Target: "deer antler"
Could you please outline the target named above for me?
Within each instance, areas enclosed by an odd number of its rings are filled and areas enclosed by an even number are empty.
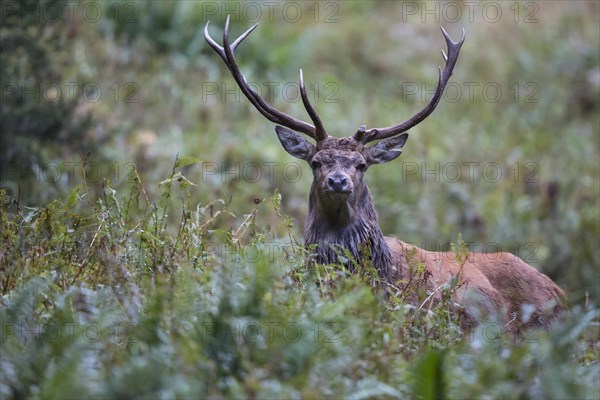
[[[296,131],[303,133],[317,141],[325,139],[328,135],[319,117],[309,101],[305,88],[303,79],[302,70],[300,70],[300,90],[303,103],[314,124],[314,126],[283,113],[268,105],[248,83],[239,68],[235,59],[234,54],[235,48],[256,28],[258,24],[254,25],[241,35],[230,45],[229,42],[229,16],[227,16],[223,36],[223,46],[221,46],[212,39],[208,32],[209,20],[204,28],[204,35],[207,42],[223,60],[243,93],[250,102],[261,114],[274,123],[282,125]]]
[[[400,124],[384,128],[374,128],[367,130],[363,124],[354,135],[354,139],[366,144],[370,142],[387,138],[400,134],[415,126],[421,122],[433,112],[440,100],[445,87],[451,75],[456,62],[458,58],[460,49],[465,39],[465,32],[463,28],[462,33],[462,39],[457,43],[452,40],[442,26],[441,30],[445,38],[448,49],[448,56],[442,49],[442,55],[446,63],[443,71],[439,67],[439,78],[437,87],[433,97],[423,109],[412,117]]]

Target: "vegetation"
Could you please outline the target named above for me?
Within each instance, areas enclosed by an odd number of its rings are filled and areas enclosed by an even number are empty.
[[[405,304],[400,293],[387,300],[374,287],[369,270],[345,278],[332,266],[320,266],[315,272],[306,270],[303,248],[297,244],[288,218],[281,214],[279,193],[247,215],[241,225],[229,230],[214,229],[216,219],[233,219],[222,201],[205,207],[193,207],[187,179],[178,172],[163,182],[163,200],[154,208],[148,202],[146,216],[136,221],[130,211],[143,187],[119,201],[119,194],[108,185],[95,205],[86,203],[89,193],[76,189],[63,201],[57,200],[41,208],[7,214],[8,197],[2,193],[3,306],[0,315],[2,327],[2,396],[15,398],[144,397],[188,398],[193,397],[245,397],[268,398],[297,397],[482,397],[593,397],[598,389],[597,309],[576,307],[571,315],[551,332],[532,331],[515,338],[493,320],[471,331],[462,331],[451,300],[452,282],[442,289],[444,300],[434,305],[426,298],[418,309]],[[290,229],[288,237],[280,238],[269,228],[255,225],[255,214],[271,208]],[[182,213],[176,236],[166,230],[167,202],[174,190],[182,200]],[[73,212],[80,205],[92,212]]]
[[[465,5],[453,3],[463,16],[455,21],[449,3],[435,3],[439,19],[423,12],[424,3],[368,2],[280,3],[270,18],[266,5],[258,22],[242,3],[186,2],[81,2],[69,17],[67,2],[3,3],[0,43],[2,47],[2,130],[0,208],[0,397],[5,398],[159,397],[358,398],[597,398],[600,387],[599,265],[600,193],[598,158],[600,146],[600,37],[597,2],[545,3],[498,3],[503,15],[496,20],[476,7],[472,19]],[[400,160],[367,173],[384,232],[431,249],[452,248],[460,258],[468,250],[510,250],[553,278],[568,293],[572,309],[551,332],[533,331],[514,337],[493,320],[464,332],[451,297],[454,282],[440,288],[443,301],[433,304],[425,292],[420,307],[408,306],[401,291],[387,299],[377,288],[371,266],[359,266],[360,273],[349,277],[328,264],[308,271],[301,233],[310,178],[309,168],[289,158],[274,137],[273,127],[245,103],[219,59],[203,42],[202,29],[209,18],[216,38],[229,11],[235,36],[256,21],[261,25],[237,51],[243,73],[263,90],[274,87],[273,105],[300,118],[303,112],[292,85],[301,66],[314,102],[331,134],[350,135],[362,124],[386,126],[414,113],[428,98],[424,90],[432,90],[443,40],[437,28],[442,23],[454,38],[464,25],[467,38],[444,102],[428,121],[413,130]],[[12,89],[59,82],[64,97],[42,90],[40,99]],[[66,97],[67,82],[91,89]],[[66,12],[56,21],[51,18],[54,5]],[[299,7],[302,16],[295,20],[292,7]]]

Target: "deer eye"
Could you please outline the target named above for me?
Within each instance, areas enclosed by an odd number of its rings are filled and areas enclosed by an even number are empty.
[[[310,162],[310,165],[312,169],[317,169],[321,167],[321,163],[315,160],[314,160]]]
[[[359,163],[356,167],[356,169],[362,172],[364,172],[366,170],[367,166],[365,163]]]

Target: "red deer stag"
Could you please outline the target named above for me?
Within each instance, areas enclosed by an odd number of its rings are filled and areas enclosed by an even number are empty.
[[[406,131],[426,119],[435,109],[451,75],[464,40],[464,30],[460,42],[454,42],[442,27],[449,54],[442,52],[445,62],[444,69],[439,68],[439,79],[433,98],[420,112],[404,122],[390,127],[368,129],[363,125],[350,137],[338,138],[328,135],[321,120],[310,103],[304,86],[302,70],[300,70],[300,90],[302,101],[314,125],[299,120],[275,109],[264,101],[248,83],[242,74],[234,56],[235,49],[258,25],[253,26],[231,43],[229,39],[229,18],[226,19],[222,47],[209,36],[207,23],[204,31],[205,39],[224,61],[244,95],[263,116],[278,125],[275,129],[281,144],[290,155],[306,161],[312,169],[314,178],[310,191],[307,220],[305,228],[305,242],[307,246],[316,245],[314,260],[319,263],[340,263],[339,248],[348,250],[356,261],[369,259],[377,270],[382,281],[390,288],[405,285],[414,269],[414,260],[425,267],[424,278],[418,284],[431,293],[451,279],[460,279],[460,285],[455,295],[455,301],[465,307],[465,325],[472,325],[485,318],[499,316],[509,330],[514,330],[524,326],[548,326],[563,306],[564,293],[553,281],[511,253],[470,253],[466,259],[460,261],[451,253],[440,253],[427,251],[390,237],[384,237],[378,225],[377,215],[368,188],[362,177],[371,165],[392,161],[400,155],[408,137]],[[524,325],[521,317],[525,303],[536,308]],[[297,132],[307,135],[317,142],[313,145]],[[366,145],[377,140],[376,145]]]

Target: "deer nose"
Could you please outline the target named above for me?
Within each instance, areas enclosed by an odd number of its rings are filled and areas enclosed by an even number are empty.
[[[345,176],[341,174],[337,173],[332,175],[328,178],[328,184],[331,189],[337,192],[346,192],[350,191],[350,187],[349,182],[346,176]]]

